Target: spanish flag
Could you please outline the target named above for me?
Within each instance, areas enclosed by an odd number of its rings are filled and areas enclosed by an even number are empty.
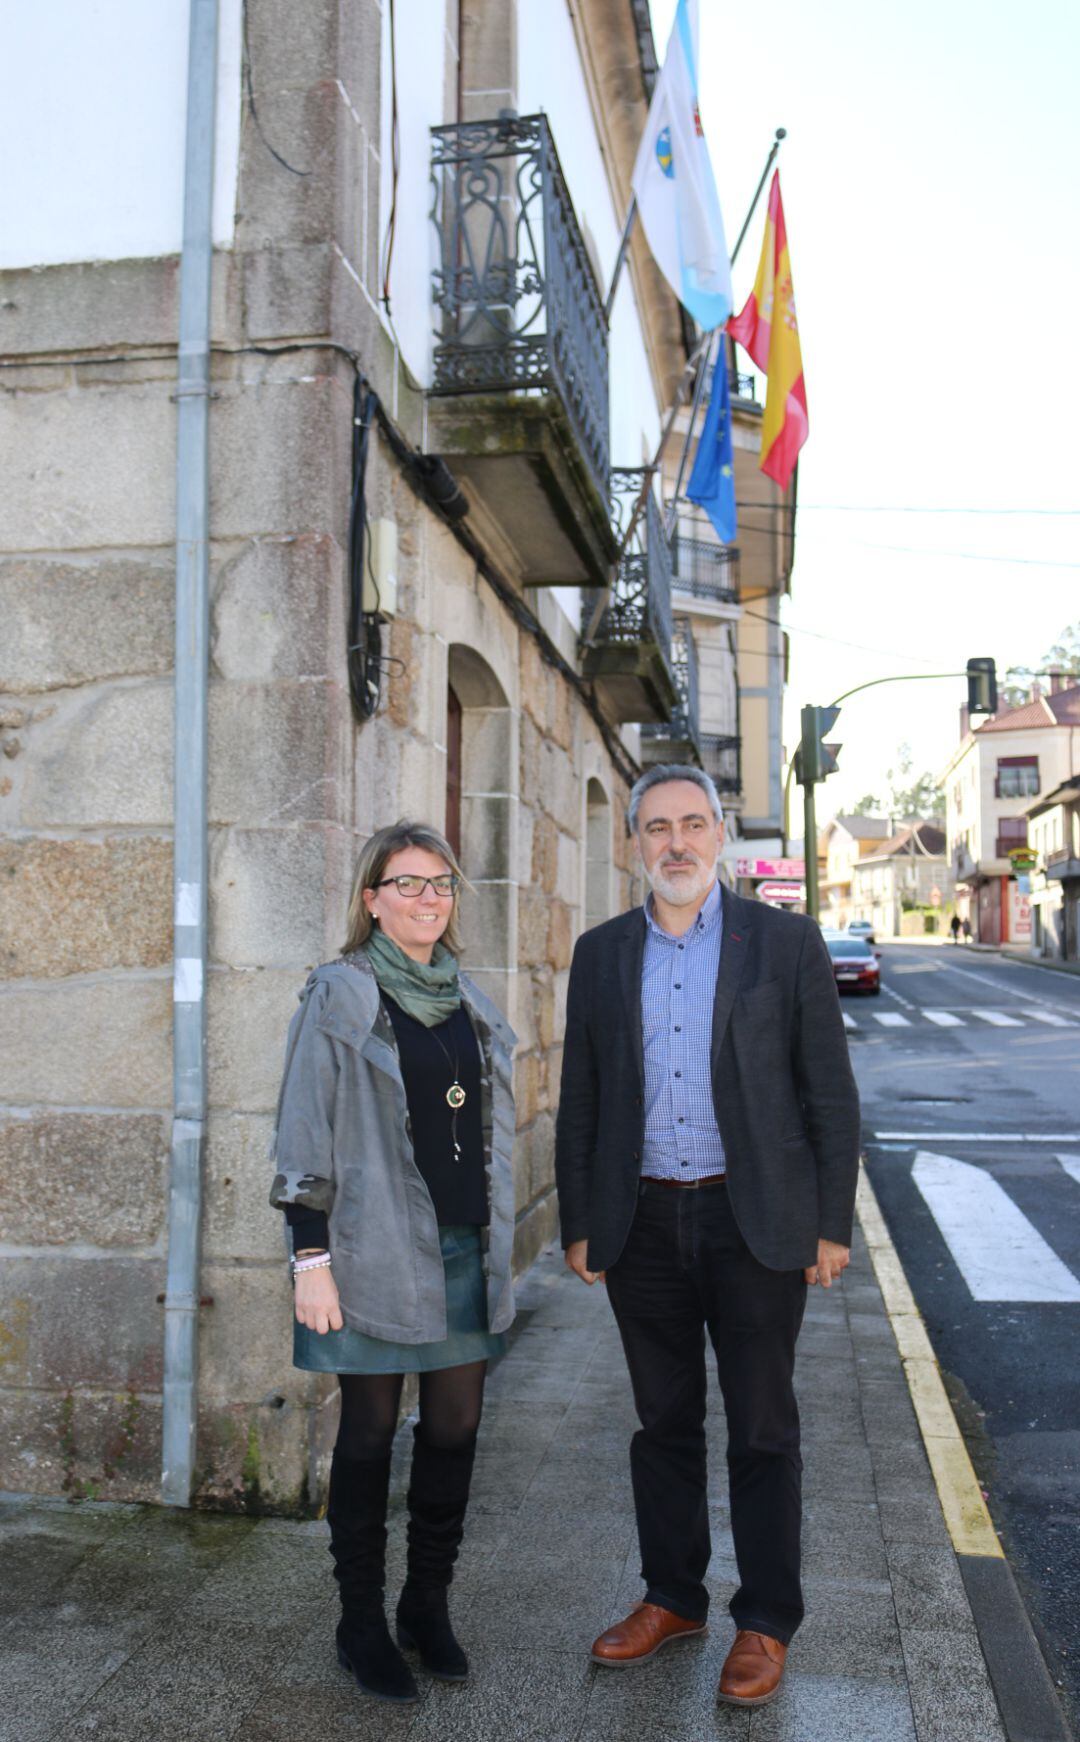
[[[786,229],[777,170],[771,184],[765,233],[754,289],[740,314],[729,321],[728,330],[749,354],[756,366],[767,374],[767,395],[762,427],[761,470],[785,489],[808,434],[808,414]]]

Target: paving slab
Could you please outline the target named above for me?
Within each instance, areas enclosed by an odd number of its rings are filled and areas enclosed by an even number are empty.
[[[474,1667],[469,1684],[451,1688],[420,1674],[420,1702],[399,1708],[365,1699],[337,1664],[332,1637],[336,1610],[325,1522],[264,1520],[0,1496],[0,1687],[0,1742],[280,1742],[311,1734],[326,1742],[486,1742],[810,1742],[1020,1742],[1004,1730],[878,1288],[861,1242],[842,1285],[811,1296],[796,1370],[804,1437],[806,1623],[794,1642],[780,1699],[754,1712],[717,1704],[716,1685],[734,1630],[726,1609],[737,1582],[726,1490],[724,1411],[713,1378],[707,1425],[714,1553],[709,1575],[710,1631],[626,1672],[591,1664],[591,1640],[642,1595],[627,1453],[635,1422],[622,1350],[603,1288],[585,1289],[548,1250],[521,1282],[519,1324],[490,1380],[471,1517],[454,1592],[454,1611]],[[392,1596],[404,1573],[404,1501],[410,1427],[403,1426],[395,1452],[387,1573]]]

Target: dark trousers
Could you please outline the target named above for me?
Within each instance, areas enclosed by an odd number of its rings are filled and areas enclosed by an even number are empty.
[[[710,1557],[705,1421],[707,1396],[705,1330],[712,1342],[727,1419],[731,1522],[740,1583],[729,1609],[737,1625],[789,1642],[804,1615],[800,1581],[801,1471],[799,1420],[792,1382],[796,1340],[803,1316],[806,1285],[801,1271],[771,1271],[755,1260],[738,1230],[724,1183],[679,1191],[643,1180],[627,1245],[606,1279],[628,1364],[640,1426],[631,1443],[631,1470],[646,1599],[691,1620],[704,1619],[709,1604],[704,1578]]]

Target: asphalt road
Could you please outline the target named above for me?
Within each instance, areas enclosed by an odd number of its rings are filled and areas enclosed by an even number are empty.
[[[851,1053],[862,1097],[868,1171],[942,1368],[981,1483],[1052,1670],[1080,1735],[1080,979],[957,946],[883,945],[881,996],[844,995]]]

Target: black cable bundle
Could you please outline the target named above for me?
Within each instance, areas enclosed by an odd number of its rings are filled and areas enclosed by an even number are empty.
[[[348,568],[349,590],[347,665],[350,696],[356,718],[362,723],[374,715],[380,699],[381,637],[378,615],[363,611],[363,578],[368,536],[367,506],[364,493],[369,442],[375,395],[358,374],[354,384],[352,452],[352,487],[348,539]]]

